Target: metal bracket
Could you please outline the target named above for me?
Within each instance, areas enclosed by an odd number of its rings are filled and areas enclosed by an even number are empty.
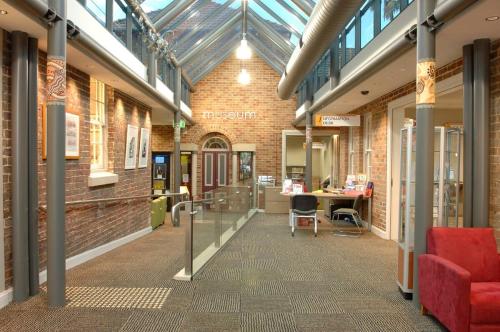
[[[406,39],[410,41],[410,43],[415,44],[417,41],[417,27],[418,26],[414,25],[406,32],[405,37]]]
[[[428,27],[431,32],[435,31],[436,30],[444,24],[444,22],[438,21],[434,15],[435,14],[433,14],[428,17],[427,17],[426,21],[422,23],[424,25]]]
[[[49,7],[47,13],[43,16],[43,20],[50,26],[52,26],[55,22],[63,20],[62,19],[62,17],[58,15],[56,11],[50,8]]]
[[[67,20],[67,28],[66,26],[67,32],[67,38],[72,40],[77,38],[80,33],[80,31],[78,27],[70,20]]]

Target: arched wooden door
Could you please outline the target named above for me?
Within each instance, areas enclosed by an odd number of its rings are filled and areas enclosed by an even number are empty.
[[[229,183],[228,175],[229,177],[229,151],[230,151],[228,143],[220,137],[213,137],[204,142],[202,153],[202,191],[207,192],[225,186]]]

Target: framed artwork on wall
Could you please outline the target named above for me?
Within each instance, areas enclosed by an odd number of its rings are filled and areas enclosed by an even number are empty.
[[[65,149],[65,159],[80,159],[79,152],[80,116],[77,114],[69,112],[66,112],[66,118],[65,122],[66,126]],[[45,159],[47,158],[47,109],[45,103],[42,106],[42,158]]]
[[[126,142],[125,153],[125,169],[136,169],[137,159],[138,136],[139,134],[138,127],[132,125],[128,125],[127,128]]]
[[[141,128],[140,142],[139,153],[139,161],[138,168],[143,168],[147,167],[148,159],[149,144],[150,138],[150,130],[147,128]]]

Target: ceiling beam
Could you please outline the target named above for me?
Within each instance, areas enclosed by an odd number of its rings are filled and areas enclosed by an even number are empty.
[[[300,33],[296,28],[289,24],[280,16],[265,4],[263,1],[259,0],[254,0],[254,2],[258,4],[261,7],[269,14],[280,23],[293,33],[300,39],[301,35],[301,31]]]
[[[218,40],[225,35],[227,31],[228,31],[232,28],[238,23],[241,18],[241,12],[240,12],[234,16],[228,21],[226,22],[215,31],[211,33],[207,36],[201,39],[201,41],[195,46],[184,56],[178,60],[181,66],[185,64],[192,58],[208,47],[213,43]]]
[[[234,38],[233,42],[234,44],[233,46],[229,48],[226,52],[224,52],[222,56],[218,56],[213,59],[204,65],[203,66],[204,68],[199,74],[195,75],[194,83],[196,84],[198,82],[208,74],[211,72],[216,68],[223,62],[235,51],[239,44],[239,42],[238,44],[239,38]]]
[[[163,29],[174,19],[197,0],[183,0],[181,1],[176,1],[176,2],[173,8],[169,8],[172,6],[168,6],[161,11],[158,15],[154,23],[154,26],[158,32]]]
[[[285,39],[283,36],[278,33],[273,29],[269,27],[259,19],[257,15],[250,9],[248,17],[250,23],[256,28],[258,32],[265,35],[272,41],[286,54],[291,55],[294,49],[294,48],[290,41]]]
[[[277,73],[282,74],[283,71],[285,67],[282,65],[277,63],[266,55],[259,47],[255,46],[255,44],[251,43],[250,42],[250,46],[254,51],[254,52],[258,54],[258,56],[262,58],[271,68],[277,72]]]
[[[303,0],[291,0],[295,5],[303,11],[306,15],[311,16],[311,14],[313,10],[313,6],[310,5],[310,4]]]
[[[280,5],[286,9],[294,16],[305,25],[307,24],[307,20],[298,13],[297,14],[296,10],[283,0],[276,0]]]

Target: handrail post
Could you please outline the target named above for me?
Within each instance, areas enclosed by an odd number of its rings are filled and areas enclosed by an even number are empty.
[[[185,250],[185,275],[189,277],[192,281],[193,269],[193,229],[194,215],[197,213],[194,210],[194,203],[195,202],[191,201],[191,208],[189,221],[187,224],[185,235],[186,233]]]

